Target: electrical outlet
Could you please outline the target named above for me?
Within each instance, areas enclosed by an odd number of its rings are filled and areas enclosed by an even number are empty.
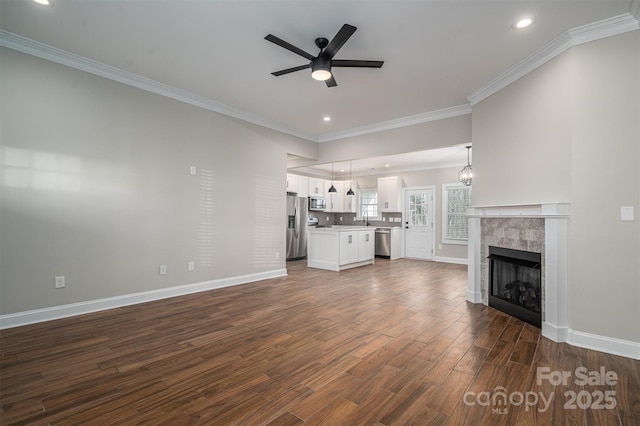
[[[162,275],[166,275],[167,273],[167,265],[160,265],[159,270],[159,274]]]
[[[340,222],[344,221],[343,220],[343,217],[340,217]]]
[[[57,289],[65,288],[66,284],[65,276],[56,276],[54,282],[54,287]]]
[[[190,173],[191,175],[195,175],[197,174],[197,170],[196,166],[191,166],[190,169]]]
[[[277,252],[275,252],[275,259],[278,260],[280,259],[280,254],[277,250]]]
[[[189,262],[188,263],[188,271],[194,271],[195,269],[195,262],[191,261]]]

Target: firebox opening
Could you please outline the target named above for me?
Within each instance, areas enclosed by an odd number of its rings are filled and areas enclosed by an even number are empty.
[[[495,308],[540,328],[541,324],[541,254],[537,253],[498,247],[489,246],[489,306]]]

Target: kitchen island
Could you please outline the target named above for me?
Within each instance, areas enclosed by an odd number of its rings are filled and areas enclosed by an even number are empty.
[[[329,227],[309,228],[308,233],[308,245],[307,266],[335,271],[361,266],[373,264],[375,255],[375,228],[360,226],[333,226]]]

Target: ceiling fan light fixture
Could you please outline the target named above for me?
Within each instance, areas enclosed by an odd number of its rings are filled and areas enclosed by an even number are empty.
[[[331,70],[330,60],[319,56],[313,59],[311,63],[311,68],[312,72],[311,75],[313,79],[320,81],[326,81],[332,77]]]

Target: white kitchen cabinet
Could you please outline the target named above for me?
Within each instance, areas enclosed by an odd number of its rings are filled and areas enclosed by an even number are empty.
[[[399,177],[395,176],[391,177],[378,178],[378,208],[380,212],[401,212],[400,205],[401,181]]]
[[[358,259],[358,261],[364,261],[368,259],[374,258],[375,254],[375,231],[372,229],[364,231],[359,231]]]
[[[345,194],[344,186],[342,181],[327,181],[325,184],[325,191],[326,207],[325,212],[343,212],[344,192]],[[332,184],[335,188],[337,192],[328,192]]]
[[[355,194],[357,184],[356,181],[344,181],[343,190],[344,188],[343,207],[343,212],[357,213],[356,200],[356,195],[346,195],[347,191],[351,188]]]
[[[297,193],[298,197],[303,197],[305,198],[309,196],[309,178],[306,176],[300,176],[299,174],[297,181]]]
[[[308,233],[308,248],[307,263],[309,267],[325,269],[335,271],[361,266],[373,264],[375,256],[374,249],[374,229],[363,227],[336,226],[328,228],[309,228]]]
[[[292,174],[287,173],[286,180],[286,192],[290,192],[297,193],[298,191],[298,175]]]
[[[310,176],[308,187],[308,195],[311,196],[323,197],[325,192],[325,180],[316,178],[311,178]]]
[[[359,256],[359,251],[360,235],[361,231],[352,231],[348,232],[339,232],[340,238],[340,257],[339,262],[340,266],[353,263],[360,261]]]

